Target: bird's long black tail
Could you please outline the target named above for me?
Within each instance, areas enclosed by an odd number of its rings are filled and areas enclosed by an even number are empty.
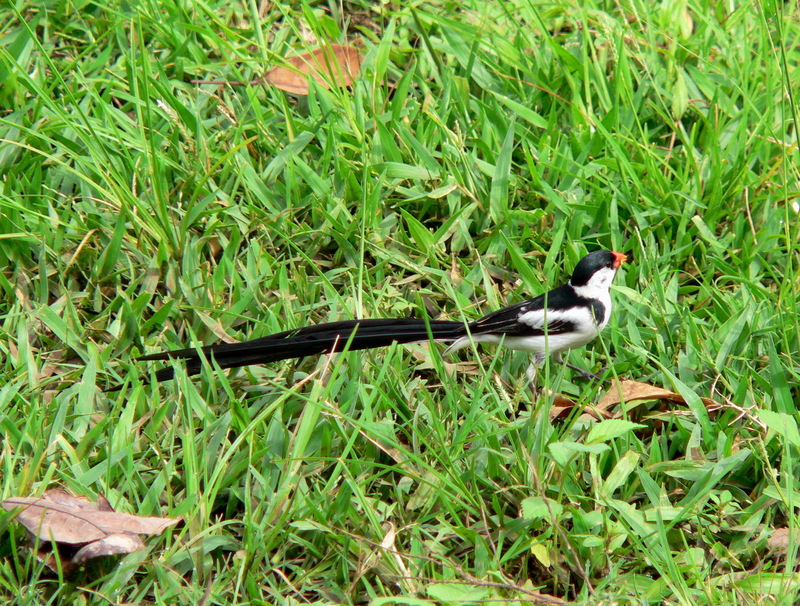
[[[461,322],[447,321],[428,321],[420,319],[406,318],[402,319],[373,319],[342,321],[299,328],[240,343],[211,345],[199,349],[191,348],[157,353],[139,357],[140,361],[187,359],[186,369],[188,374],[197,374],[202,370],[203,358],[212,359],[222,368],[232,368],[341,351],[346,348],[352,351],[383,347],[395,342],[402,344],[423,341],[430,339],[445,341],[455,340],[467,334],[465,325]],[[174,376],[173,367],[157,370],[155,377],[156,381],[168,380]]]

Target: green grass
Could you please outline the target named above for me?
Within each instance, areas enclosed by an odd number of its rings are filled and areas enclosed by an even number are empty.
[[[91,604],[508,603],[549,598],[580,604],[794,604],[800,592],[797,539],[777,549],[767,541],[777,528],[798,529],[800,234],[796,84],[800,76],[799,15],[791,3],[539,1],[272,4],[217,2],[67,3],[48,0],[0,7],[0,474],[1,498],[38,494],[58,484],[82,495],[104,494],[124,512],[184,517],[185,524],[147,542],[147,551],[94,564],[67,578],[52,573],[22,549],[24,530],[0,513],[0,602],[11,604]],[[647,402],[604,424],[580,414],[549,422],[550,399],[524,390],[524,355],[483,349],[476,367],[456,371],[426,344],[223,372],[209,367],[202,376],[148,385],[153,367],[132,360],[143,352],[261,336],[312,321],[413,315],[470,319],[559,283],[584,253],[599,246],[625,251],[633,260],[617,277],[613,324],[594,345],[570,355],[572,363],[680,391],[686,405]],[[361,46],[365,63],[355,87],[295,97],[264,86],[195,85],[190,80],[253,81],[288,54],[314,47],[313,38]],[[596,405],[604,389],[551,364],[545,381],[583,406]],[[726,405],[709,413],[700,396]],[[124,390],[106,395],[102,388],[120,382]]]

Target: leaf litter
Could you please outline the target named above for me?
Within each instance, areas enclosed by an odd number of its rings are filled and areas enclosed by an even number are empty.
[[[650,384],[632,380],[613,380],[608,390],[601,396],[596,405],[587,407],[586,414],[597,419],[621,418],[623,410],[628,410],[645,402],[658,401],[681,405],[686,405],[686,400],[682,395],[670,390]],[[567,416],[578,403],[560,394],[553,394],[555,398],[550,415],[551,420]],[[709,411],[713,412],[728,407],[708,397],[699,397]]]
[[[181,518],[144,517],[116,512],[102,494],[95,503],[82,496],[76,496],[63,489],[55,489],[45,493],[42,497],[13,497],[2,502],[2,508],[9,512],[17,511],[17,521],[25,527],[32,539],[31,550],[36,549],[36,556],[54,571],[58,568],[53,546],[57,549],[62,571],[69,572],[92,559],[104,556],[123,555],[145,548],[139,535],[159,535],[166,529],[179,523]]]
[[[328,90],[333,86],[341,88],[352,86],[360,70],[362,59],[360,51],[352,45],[326,44],[315,49],[284,59],[284,64],[273,67],[264,75],[248,83],[252,85],[271,85],[290,93],[304,96],[309,94],[311,78]],[[195,84],[213,84],[242,85],[244,82],[215,80],[191,80]]]

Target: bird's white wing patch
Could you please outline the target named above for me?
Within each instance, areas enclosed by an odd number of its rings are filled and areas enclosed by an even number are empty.
[[[539,329],[544,327],[545,315],[551,320],[557,315],[561,313],[552,311],[546,314],[544,309],[536,309],[522,313],[518,316],[517,321],[532,328],[537,328]]]
[[[573,307],[562,310],[547,310],[538,309],[523,313],[518,318],[518,322],[534,329],[544,330],[546,324],[550,326],[568,323],[574,325],[576,330],[580,330],[584,327],[589,327],[594,328],[596,324],[589,308],[583,307]]]

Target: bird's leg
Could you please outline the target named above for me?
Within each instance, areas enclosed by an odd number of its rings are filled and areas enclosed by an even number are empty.
[[[593,373],[574,365],[567,363],[566,366],[571,369],[577,372],[583,378],[586,380],[601,380],[601,378],[606,369],[604,367],[599,373]],[[603,380],[604,383],[611,383],[607,380]]]
[[[526,377],[528,380],[528,386],[535,397],[536,394],[536,380],[539,373],[539,367],[546,361],[546,356],[541,353],[537,353],[532,356],[531,362],[526,371]]]
[[[534,396],[536,392],[536,378],[538,374],[538,367],[533,361],[528,367],[526,371],[526,377],[528,381],[528,385]]]

